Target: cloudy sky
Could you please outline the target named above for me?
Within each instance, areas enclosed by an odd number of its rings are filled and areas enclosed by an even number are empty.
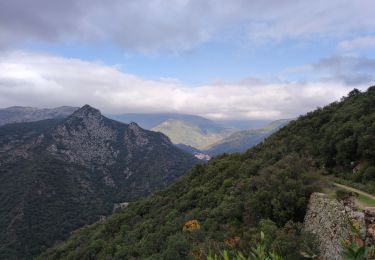
[[[177,112],[203,115],[215,119],[273,119],[294,117],[338,99],[355,87],[364,90],[375,83],[375,37],[374,0],[283,0],[64,0],[2,0],[0,4],[0,108],[16,105],[44,107],[67,105],[79,106],[88,103],[108,113],[147,112]]]

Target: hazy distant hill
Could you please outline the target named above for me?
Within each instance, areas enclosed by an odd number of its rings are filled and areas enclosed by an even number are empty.
[[[64,118],[72,114],[76,110],[79,108],[75,107],[66,106],[49,109],[42,109],[31,107],[27,107],[16,106],[7,108],[3,109],[0,109],[0,125],[12,123],[25,122],[30,122],[47,119],[58,118]]]
[[[229,136],[212,145],[210,148],[203,151],[202,152],[207,154],[211,156],[215,156],[219,154],[226,153],[243,152],[257,144],[261,142],[266,138],[279,129],[284,126],[292,120],[289,119],[284,119],[280,120],[274,121],[262,128],[236,132]]]
[[[214,122],[220,125],[233,127],[239,130],[259,129],[264,127],[272,122],[272,120],[263,120],[245,119],[227,119],[223,120],[214,120]]]
[[[254,141],[246,142],[243,146],[248,148],[264,139],[264,136],[258,134],[260,128],[264,128],[271,123],[271,120],[218,120],[214,121],[200,116],[183,114],[169,113],[157,113],[153,114],[141,113],[128,113],[130,114],[110,115],[109,117],[119,121],[127,123],[134,122],[147,129],[161,132],[167,135],[174,144],[182,144],[187,146],[191,146],[197,149],[202,150],[208,149],[213,145],[222,143],[221,141],[238,132],[238,136],[232,138],[239,138],[239,136],[244,135],[248,136],[252,132],[251,129],[256,129],[253,136]],[[236,149],[234,146],[234,149],[223,150],[223,152],[232,152],[243,151],[243,148]],[[221,152],[221,150],[217,152],[213,151],[212,154],[217,154]],[[265,128],[261,130],[266,132]],[[244,131],[243,133],[237,131]],[[221,149],[219,146],[217,150]]]
[[[183,121],[199,125],[213,124],[214,123],[210,120],[200,116],[184,114],[170,113],[127,113],[129,114],[111,115],[108,116],[113,119],[121,122],[128,123],[135,122],[143,128],[147,129],[151,129],[164,122],[171,119]]]
[[[172,119],[163,122],[159,125],[151,129],[154,131],[162,132],[170,138],[173,143],[178,144],[184,144],[201,150],[206,148],[224,138],[237,131],[236,129],[232,128],[226,128],[216,124],[210,120],[206,120],[203,122],[192,122],[180,120]]]
[[[142,127],[146,129],[151,129],[155,127],[165,121],[172,119],[178,120],[200,125],[203,124],[213,124],[227,128],[233,128],[241,130],[255,129],[263,127],[271,122],[271,120],[220,120],[212,120],[205,118],[201,116],[185,114],[169,113],[127,113],[129,114],[112,115],[108,115],[108,117],[117,120],[121,122],[128,123],[135,122]]]
[[[31,259],[32,255],[38,254],[42,249],[53,245],[57,241],[65,238],[75,229],[99,219],[101,215],[106,215],[112,212],[114,203],[134,200],[170,183],[171,181],[187,172],[197,161],[193,156],[175,147],[165,135],[140,128],[136,123],[125,124],[103,117],[99,111],[86,105],[65,119],[51,119],[28,123],[7,124],[0,128],[0,259]]]

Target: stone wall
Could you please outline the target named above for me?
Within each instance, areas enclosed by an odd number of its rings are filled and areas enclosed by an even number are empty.
[[[320,193],[315,193],[311,195],[307,211],[304,222],[304,226],[305,230],[313,233],[316,235],[319,242],[319,247],[322,259],[341,259],[341,242],[351,240],[350,223],[354,224],[361,232],[361,237],[366,238],[366,227],[364,213],[345,205],[334,199],[330,199],[327,195]]]

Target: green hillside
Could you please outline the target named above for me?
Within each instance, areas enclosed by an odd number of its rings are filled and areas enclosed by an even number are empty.
[[[266,246],[273,249],[287,259],[301,259],[299,251],[314,252],[310,235],[302,232],[299,223],[303,219],[310,194],[319,189],[320,184],[319,173],[325,174],[351,171],[358,164],[364,165],[362,171],[366,172],[375,166],[375,87],[371,87],[364,93],[355,90],[340,101],[318,109],[292,122],[246,153],[220,156],[210,161],[205,165],[198,165],[188,174],[182,177],[171,186],[148,197],[133,203],[127,208],[104,221],[97,223],[77,232],[67,241],[49,250],[39,258],[44,259],[204,259],[208,252],[216,253],[223,249],[248,252],[249,247],[257,241],[259,231],[263,230],[266,236]]]

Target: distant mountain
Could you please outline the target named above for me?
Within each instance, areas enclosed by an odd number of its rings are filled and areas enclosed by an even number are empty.
[[[212,120],[205,118],[201,116],[185,114],[171,113],[126,113],[128,114],[112,115],[106,115],[110,118],[121,122],[128,123],[135,122],[142,127],[146,129],[151,129],[155,127],[165,121],[172,119],[189,122],[195,124],[201,125],[202,124],[214,124],[226,128],[233,128],[241,130],[256,129],[261,128],[273,121],[271,120],[234,120]]]
[[[284,119],[280,120],[274,121],[262,128],[236,132],[229,136],[212,145],[210,148],[203,151],[202,152],[207,154],[211,156],[215,156],[219,154],[228,153],[243,152],[257,144],[261,142],[266,138],[279,129],[284,126],[292,120],[289,119]]]
[[[262,128],[271,123],[273,121],[271,120],[262,120],[242,119],[238,120],[234,119],[226,119],[222,120],[216,120],[214,121],[215,123],[220,125],[227,126],[241,130],[257,129]]]
[[[0,127],[0,221],[0,259],[30,259],[46,247],[50,247],[57,241],[67,238],[71,231],[97,220],[103,215],[111,214],[115,203],[132,201],[170,183],[171,181],[187,172],[197,161],[193,156],[175,147],[165,135],[140,128],[137,124],[124,124],[104,117],[98,110],[86,105],[65,119],[51,119],[28,123],[8,124]]]
[[[210,120],[200,116],[184,114],[170,113],[127,113],[129,114],[111,115],[107,116],[113,119],[125,123],[129,123],[134,122],[146,129],[151,129],[155,127],[168,120],[177,120],[186,122],[191,123],[196,125],[200,125],[215,124]]]
[[[202,122],[192,122],[180,120],[172,119],[163,122],[159,125],[151,129],[154,131],[162,132],[170,138],[173,143],[178,144],[184,144],[199,149],[204,149],[224,138],[237,131],[236,129],[230,128],[226,128],[216,124],[209,120]]]
[[[30,122],[47,119],[58,118],[65,118],[70,115],[79,108],[66,106],[49,109],[42,109],[31,107],[26,107],[16,106],[7,108],[0,109],[0,125],[12,123],[26,122]]]

